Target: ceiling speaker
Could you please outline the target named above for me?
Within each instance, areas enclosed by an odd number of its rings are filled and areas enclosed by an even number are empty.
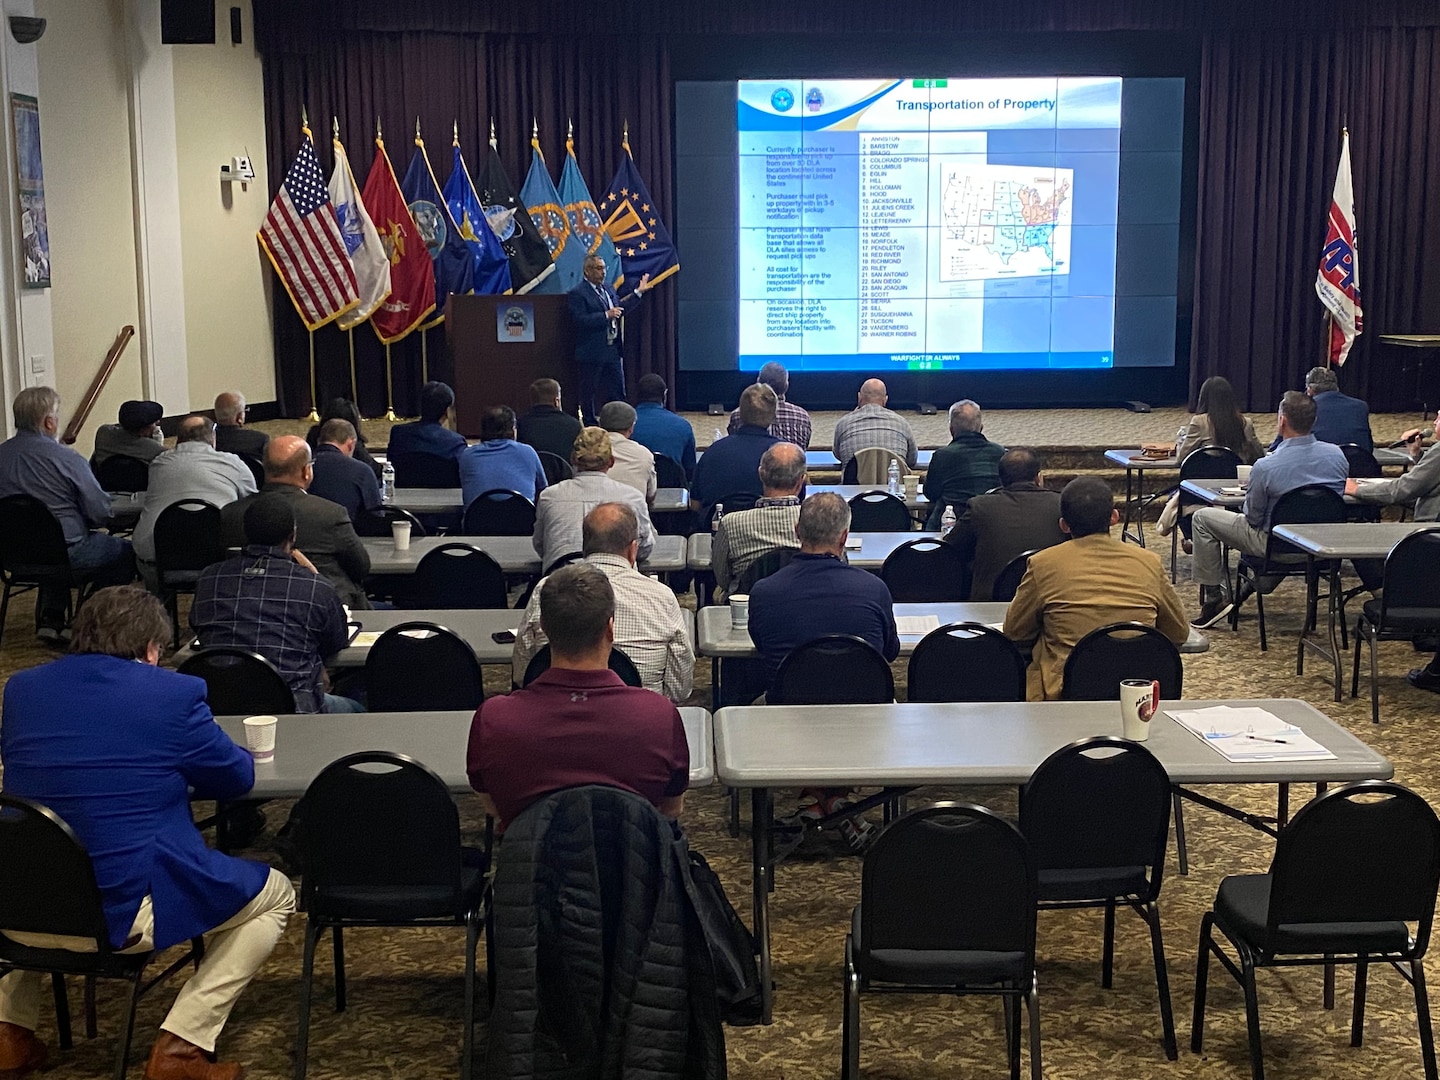
[[[216,40],[215,11],[215,0],[161,0],[161,40],[163,44],[214,44]]]

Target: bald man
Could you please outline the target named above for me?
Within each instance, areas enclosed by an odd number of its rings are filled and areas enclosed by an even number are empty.
[[[282,435],[269,440],[263,458],[265,481],[258,494],[277,493],[285,496],[295,518],[297,527],[296,549],[304,554],[333,586],[342,603],[354,609],[366,609],[370,607],[361,583],[371,570],[369,556],[354,529],[346,510],[338,504],[308,493],[313,476],[312,456],[309,445],[300,436]],[[237,501],[222,509],[222,525],[225,542],[229,547],[245,546],[244,514],[259,495]]]
[[[262,456],[269,438],[265,433],[245,427],[247,404],[242,394],[227,391],[218,395],[215,400],[216,435],[215,448],[221,452],[250,455],[258,459]]]
[[[872,378],[863,383],[857,396],[857,408],[836,422],[834,431],[833,452],[843,467],[863,449],[876,448],[888,449],[903,457],[911,469],[916,467],[918,450],[913,432],[905,419],[887,408],[888,392],[882,380]]]

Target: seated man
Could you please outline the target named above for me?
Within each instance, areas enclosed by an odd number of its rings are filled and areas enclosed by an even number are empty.
[[[298,436],[286,435],[274,438],[267,445],[264,458],[265,482],[258,495],[247,497],[222,508],[222,532],[227,547],[240,547],[246,543],[244,517],[249,507],[262,494],[278,494],[286,499],[297,524],[298,545],[335,589],[342,603],[356,610],[368,609],[370,605],[361,583],[371,570],[369,556],[343,506],[308,492],[314,476],[311,452],[307,443]]]
[[[298,713],[364,711],[356,701],[328,693],[328,676],[323,661],[347,645],[349,633],[345,611],[334,589],[296,545],[297,523],[288,500],[273,492],[248,500],[243,518],[245,549],[242,555],[212,565],[200,574],[189,618],[202,647],[233,646],[258,653],[272,663],[293,691]]]
[[[480,442],[461,451],[459,461],[463,505],[468,506],[480,494],[489,490],[505,490],[517,492],[533,502],[548,484],[536,450],[532,447],[516,440],[516,420],[514,412],[508,406],[500,405],[487,408],[481,416]]]
[[[59,522],[67,548],[72,578],[96,588],[132,582],[136,576],[131,543],[105,532],[91,532],[89,527],[104,525],[111,517],[111,498],[102,490],[82,456],[59,442],[59,394],[50,387],[31,387],[21,391],[14,400],[13,413],[16,434],[0,446],[0,498],[27,494],[44,504]],[[45,585],[39,589],[36,608],[37,637],[48,645],[61,643],[69,590]]]
[[[696,461],[696,448],[694,430],[690,422],[665,408],[668,388],[661,376],[651,373],[641,377],[637,385],[638,403],[636,407],[637,418],[634,431],[630,437],[657,455],[663,455],[680,465],[688,478],[693,477]]]
[[[637,520],[632,508],[622,503],[602,503],[585,515],[583,522],[583,550],[586,563],[599,569],[611,583],[615,605],[615,644],[635,665],[644,686],[679,704],[689,698],[693,685],[694,656],[687,625],[672,589],[635,570],[638,549]],[[549,580],[547,576],[535,588],[518,629],[512,662],[513,683],[520,686],[531,660],[548,641],[541,623],[541,597]]]
[[[902,457],[911,469],[916,468],[918,449],[911,427],[903,417],[887,408],[888,394],[885,384],[880,379],[869,379],[862,384],[857,396],[857,407],[836,422],[833,439],[833,453],[843,467],[862,450],[870,448],[888,449]]]
[[[442,382],[432,381],[421,387],[419,401],[419,420],[410,423],[398,424],[391,428],[387,448],[387,458],[393,462],[397,455],[422,453],[442,458],[456,458],[465,448],[467,442],[461,434],[443,425],[447,419],[453,420],[454,392],[448,385]]]
[[[469,740],[466,771],[487,812],[498,820],[502,829],[530,804],[553,791],[576,786],[600,783],[644,796],[664,814],[679,817],[689,779],[689,749],[681,717],[672,702],[645,689],[626,686],[607,666],[614,638],[615,596],[606,574],[593,565],[566,566],[552,575],[540,601],[540,626],[550,642],[553,664],[527,688],[487,699],[474,714]]]
[[[777,547],[797,548],[796,528],[801,506],[800,493],[807,483],[805,452],[795,442],[783,441],[770,446],[761,457],[758,473],[764,493],[752,509],[728,513],[717,523],[712,550],[711,566],[722,597],[727,598],[736,587],[743,572],[765,554]]]
[[[335,418],[324,422],[321,426],[312,461],[313,478],[309,488],[310,494],[343,506],[353,524],[363,514],[380,509],[382,501],[378,482],[373,470],[354,457],[358,443],[358,435],[352,423],[346,419]]]
[[[1306,393],[1312,397],[1316,406],[1316,418],[1312,432],[1317,440],[1338,445],[1353,444],[1373,453],[1373,437],[1370,429],[1368,405],[1364,401],[1342,393],[1339,389],[1336,371],[1330,367],[1317,366],[1308,372],[1305,379]]]
[[[215,398],[214,408],[216,424],[216,448],[224,453],[245,454],[259,459],[263,455],[269,436],[264,433],[245,426],[247,406],[244,396],[236,392],[223,392]]]
[[[1270,513],[1276,501],[1285,493],[1301,486],[1322,484],[1342,493],[1348,474],[1348,462],[1337,445],[1321,441],[1312,433],[1317,411],[1316,400],[1293,390],[1284,394],[1277,414],[1281,445],[1253,465],[1241,515],[1219,507],[1201,507],[1192,516],[1193,565],[1191,578],[1200,588],[1200,612],[1190,624],[1198,629],[1210,627],[1229,614],[1236,601],[1226,594],[1223,554],[1226,547],[1251,556],[1263,556],[1267,545]]]
[[[175,447],[159,455],[151,464],[149,488],[144,495],[144,505],[132,538],[143,576],[151,583],[157,582],[154,566],[155,553],[154,527],[161,513],[175,503],[185,500],[200,500],[222,508],[239,499],[257,493],[254,478],[249,468],[234,454],[218,452],[215,448],[215,425],[204,415],[192,415],[182,420],[177,430]]]
[[[1003,633],[1018,643],[1034,643],[1032,660],[1027,673],[1027,700],[1037,701],[1060,699],[1065,662],[1076,644],[1089,632],[1111,623],[1131,620],[1153,626],[1178,646],[1187,639],[1189,631],[1179,599],[1155,553],[1111,538],[1109,529],[1120,520],[1108,484],[1094,476],[1073,479],[1061,494],[1060,529],[1070,535],[1070,542],[1049,547],[1030,558],[1028,568],[1007,611]]]
[[[708,448],[697,463],[691,487],[691,508],[699,510],[707,523],[715,504],[734,494],[752,494],[758,497],[762,494],[758,473],[760,457],[778,440],[768,433],[774,419],[777,402],[773,389],[756,383],[742,391],[739,409],[741,424],[732,434],[716,441]]]
[[[163,415],[163,407],[154,401],[131,400],[123,403],[119,411],[117,424],[104,425],[96,431],[91,462],[97,466],[111,456],[123,456],[149,462],[165,450],[163,433],[158,424]]]
[[[970,499],[999,485],[998,464],[1006,449],[983,436],[983,420],[980,407],[972,400],[967,399],[954,403],[949,410],[948,421],[952,442],[936,450],[923,480],[923,490],[932,505],[926,528],[939,530],[946,507],[953,507],[958,515],[963,512]]]
[[[1398,478],[1378,479],[1346,479],[1345,493],[1367,503],[1411,506],[1416,521],[1435,521],[1440,518],[1440,411],[1433,424],[1436,441],[1425,449],[1423,429],[1415,428],[1406,431],[1401,437],[1414,465]]]
[[[1059,523],[1061,515],[1061,494],[1044,489],[1039,455],[1030,448],[1015,448],[1006,452],[999,460],[998,475],[1002,490],[978,495],[970,499],[945,539],[958,546],[972,567],[970,601],[990,602],[995,578],[1011,560],[1028,550],[1046,548],[1062,542],[1067,538]]]
[[[631,508],[637,520],[638,559],[646,559],[653,548],[654,534],[645,500],[634,488],[610,479],[607,475],[614,461],[608,433],[597,427],[583,428],[572,449],[571,462],[576,474],[573,478],[548,487],[538,496],[535,531],[531,543],[547,570],[558,558],[583,549],[583,519],[596,507],[605,502],[619,502]]]
[[[577,417],[561,409],[561,385],[553,378],[541,378],[530,384],[532,407],[517,419],[517,435],[519,440],[539,452],[548,452],[568,461],[573,444],[583,426]]]
[[[609,434],[614,462],[609,478],[633,487],[649,502],[653,502],[658,485],[653,451],[632,439],[637,417],[636,410],[625,401],[611,401],[602,406],[598,418],[598,425]]]
[[[203,681],[156,666],[172,635],[169,620],[160,602],[136,586],[102,589],[76,615],[70,656],[13,675],[5,688],[0,750],[5,764],[5,792],[42,803],[70,825],[93,862],[110,944],[120,952],[160,951],[207,934],[205,958],[181,988],[162,1026],[144,1071],[145,1080],[237,1080],[243,1070],[237,1062],[211,1062],[218,1038],[238,998],[268,957],[296,906],[289,878],[259,862],[235,858],[208,847],[192,820],[190,799],[236,800],[254,785],[253,759],[213,722]],[[34,1035],[41,1003],[42,973],[17,971],[0,979],[0,1069],[6,1077],[19,1077],[45,1064],[46,1048]],[[87,941],[11,932],[19,943],[41,947],[87,949]]]
[[[777,396],[776,416],[769,429],[771,435],[777,439],[794,443],[804,450],[808,449],[812,434],[812,422],[807,410],[786,400],[789,387],[788,372],[780,362],[770,361],[763,365],[757,374],[756,383],[769,386]],[[728,434],[734,434],[742,424],[739,408],[731,412],[728,425]]]

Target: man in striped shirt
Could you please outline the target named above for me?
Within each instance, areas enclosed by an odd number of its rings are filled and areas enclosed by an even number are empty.
[[[836,422],[834,431],[833,452],[839,462],[844,466],[862,450],[872,448],[888,449],[903,457],[910,469],[914,469],[917,463],[918,449],[912,429],[904,418],[887,408],[888,394],[884,383],[878,379],[869,379],[859,388],[857,408]]]
[[[771,361],[762,366],[757,375],[756,383],[768,386],[775,392],[777,399],[776,416],[769,429],[771,435],[777,439],[794,443],[804,450],[809,448],[812,432],[812,423],[807,410],[787,401],[788,383],[788,373],[785,367],[778,362]],[[729,415],[728,434],[733,435],[741,425],[739,407]]]
[[[719,522],[712,549],[712,568],[723,598],[727,598],[746,569],[769,551],[777,547],[798,548],[799,542],[794,531],[801,507],[800,493],[806,484],[806,460],[803,450],[793,442],[778,442],[762,455],[758,471],[764,494],[751,509],[726,514]]]

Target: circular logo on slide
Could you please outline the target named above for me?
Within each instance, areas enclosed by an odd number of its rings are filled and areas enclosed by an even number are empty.
[[[772,93],[771,100],[772,107],[778,112],[788,112],[794,105],[794,97],[791,91],[786,88],[782,87],[777,89]]]

